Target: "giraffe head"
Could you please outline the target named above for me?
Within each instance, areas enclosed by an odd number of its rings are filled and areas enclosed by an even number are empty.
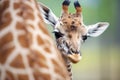
[[[76,12],[72,14],[68,12],[68,7],[70,3],[70,1],[68,0],[64,0],[64,2],[62,4],[62,13],[60,17],[61,18],[57,18],[50,9],[45,6],[40,4],[43,7],[39,9],[43,12],[43,15],[45,22],[50,24],[52,25],[54,29],[54,33],[56,38],[58,48],[71,62],[75,63],[79,62],[79,61],[81,58],[81,54],[80,47],[83,42],[88,38],[86,37],[96,37],[100,35],[106,30],[109,25],[109,23],[107,22],[99,22],[95,24],[86,26],[83,22],[82,11],[81,5],[79,4],[78,0],[76,0],[74,1],[74,5]]]

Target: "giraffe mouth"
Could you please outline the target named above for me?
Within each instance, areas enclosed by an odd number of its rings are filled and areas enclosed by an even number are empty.
[[[80,52],[79,54],[73,53],[74,54],[69,54],[67,55],[69,59],[72,63],[77,63],[82,59],[82,55],[81,57]]]
[[[72,49],[70,49],[70,48],[67,44],[66,42],[66,47],[68,48],[67,55],[68,59],[73,63],[77,63],[82,59],[81,52],[79,51],[75,51]]]

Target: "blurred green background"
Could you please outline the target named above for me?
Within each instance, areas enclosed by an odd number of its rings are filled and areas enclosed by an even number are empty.
[[[109,22],[110,24],[109,28],[100,36],[96,38],[90,38],[83,44],[81,50],[83,59],[82,57],[82,59],[79,63],[75,64],[74,63],[72,68],[73,72],[73,79],[76,80],[120,80],[120,42],[120,31],[119,33],[120,27],[119,25],[120,21],[120,0],[79,0],[80,4],[81,3],[83,10],[84,23],[87,25],[97,23],[95,22],[104,21]],[[37,0],[43,3],[50,8],[51,8],[54,13],[59,17],[61,12],[61,4],[63,0]],[[69,8],[69,11],[73,13],[75,10],[73,6],[73,4],[71,4]],[[52,27],[51,29],[49,25],[47,28],[48,28],[51,34],[52,31]],[[74,0],[70,1],[73,3]]]

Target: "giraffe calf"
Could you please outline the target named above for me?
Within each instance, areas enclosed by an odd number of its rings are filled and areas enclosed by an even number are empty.
[[[108,22],[99,22],[95,24],[86,26],[83,22],[82,10],[81,6],[78,1],[79,0],[74,0],[74,5],[76,12],[74,13],[73,14],[68,12],[68,7],[70,3],[70,0],[64,0],[62,4],[62,13],[59,19],[56,15],[52,12],[53,11],[42,4],[39,4],[40,8],[39,8],[42,13],[42,16],[45,22],[48,24],[52,25],[54,31],[53,31],[55,35],[56,41],[57,46],[62,55],[64,60],[66,64],[67,69],[68,67],[68,71],[70,74],[71,77],[71,64],[69,63],[73,62],[71,63],[76,63],[80,61],[82,57],[81,54],[80,47],[83,42],[88,38],[86,37],[96,37],[100,35],[108,28],[109,24]]]

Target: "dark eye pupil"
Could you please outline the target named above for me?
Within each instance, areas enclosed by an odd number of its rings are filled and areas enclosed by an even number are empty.
[[[56,40],[57,39],[64,36],[65,35],[60,32],[54,32],[55,36]]]
[[[85,35],[81,37],[83,38],[81,39],[86,40],[87,38],[87,36]]]

